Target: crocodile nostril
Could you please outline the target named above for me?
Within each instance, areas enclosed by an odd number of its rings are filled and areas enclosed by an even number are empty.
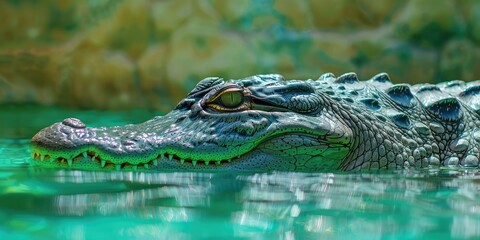
[[[64,120],[63,119],[62,124],[63,124],[70,127],[78,129],[86,128],[86,125],[78,119],[74,118],[68,118]]]

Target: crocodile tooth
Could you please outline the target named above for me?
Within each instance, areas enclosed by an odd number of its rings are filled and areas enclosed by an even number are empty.
[[[96,155],[94,156],[92,156],[91,160],[94,161],[95,161],[96,157]]]
[[[137,165],[132,165],[132,169],[135,171],[137,171],[138,167],[137,169]]]
[[[149,169],[149,167],[148,163],[145,163],[144,166],[145,169]]]
[[[72,158],[68,158],[67,160],[66,158],[69,167],[72,167],[73,163],[73,162]]]
[[[104,165],[105,167],[106,161],[102,159],[101,162],[101,166],[103,169]]]
[[[210,161],[204,161],[205,166],[208,166]]]
[[[82,152],[83,158],[88,159],[88,157],[87,152],[83,152],[83,154]]]
[[[185,159],[180,159],[180,163],[183,165],[185,161]]]
[[[115,167],[117,171],[121,170],[121,164],[115,164]]]
[[[168,156],[169,160],[172,160],[173,158],[173,154],[169,154]]]
[[[165,160],[165,155],[163,154],[161,154],[161,159],[162,161]]]
[[[158,161],[159,160],[155,159],[152,161],[154,166],[157,166],[158,165]]]
[[[43,161],[45,157],[44,155],[40,155],[40,160]]]
[[[196,166],[197,161],[196,160],[192,160],[192,165],[195,166]]]
[[[220,165],[222,163],[219,161],[215,161],[216,166],[217,165]]]
[[[54,162],[55,160],[55,158],[51,157],[50,157],[50,162]]]
[[[228,161],[229,163],[233,160],[231,159],[227,159],[227,163]],[[238,158],[238,157],[237,156],[237,158]]]

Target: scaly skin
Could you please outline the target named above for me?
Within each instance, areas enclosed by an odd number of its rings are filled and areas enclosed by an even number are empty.
[[[201,81],[192,92],[169,113],[139,124],[105,128],[88,128],[80,120],[71,118],[52,125],[42,130],[33,137],[31,147],[34,165],[96,170],[141,170],[148,169],[171,170],[183,169],[190,170],[294,170],[301,171],[379,169],[395,168],[452,166],[459,167],[478,167],[480,154],[480,81],[466,83],[455,81],[434,85],[427,84],[410,86],[406,84],[393,85],[385,72],[380,74],[367,81],[359,82],[355,73],[347,73],[337,78],[328,72],[316,80],[300,81],[296,80],[284,81],[280,75],[260,75],[238,80],[225,81],[219,78],[208,78]]]

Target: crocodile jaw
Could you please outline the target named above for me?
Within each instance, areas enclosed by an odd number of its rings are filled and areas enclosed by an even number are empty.
[[[239,121],[233,114],[227,119],[202,118],[202,112],[180,111],[173,111],[165,116],[155,118],[140,124],[106,128],[89,128],[76,119],[69,119],[52,125],[42,130],[33,137],[31,147],[33,164],[45,167],[63,167],[77,169],[102,170],[124,170],[151,169],[227,169],[280,170],[301,169],[305,164],[309,165],[316,164],[320,167],[326,159],[336,161],[345,157],[348,152],[350,132],[341,126],[337,126],[335,122],[326,120],[319,124],[318,119],[305,116],[300,119],[292,113],[272,113],[266,114],[250,113],[247,120]],[[303,156],[304,161],[309,163],[302,163],[297,159],[305,149],[309,150],[310,158]],[[305,148],[305,142],[320,145]],[[195,120],[190,120],[195,113]],[[289,144],[284,144],[287,138]]]

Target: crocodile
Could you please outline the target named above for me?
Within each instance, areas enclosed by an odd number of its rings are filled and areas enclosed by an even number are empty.
[[[480,80],[469,82],[457,80],[436,84],[393,84],[387,73],[380,73],[365,81],[360,81],[355,73],[346,73],[338,77],[329,72],[314,80],[285,80],[283,76],[276,74],[257,75],[235,80],[227,80],[217,77],[205,78],[168,114],[154,118],[142,123],[122,126],[91,128],[78,119],[69,118],[41,130],[31,140],[32,164],[45,167],[97,170],[125,170],[129,171],[160,170],[200,170],[305,171],[357,170],[454,167],[459,168],[479,168],[480,151]]]

